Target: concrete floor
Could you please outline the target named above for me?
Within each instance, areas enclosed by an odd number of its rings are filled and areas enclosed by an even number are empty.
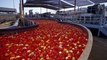
[[[91,52],[88,60],[107,60],[107,38],[103,38],[94,36],[93,42],[92,51]]]

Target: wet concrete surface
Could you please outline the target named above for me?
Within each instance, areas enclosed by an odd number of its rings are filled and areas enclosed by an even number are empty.
[[[87,60],[107,60],[107,38],[103,38],[95,36],[94,36],[93,40],[93,44],[91,52],[89,56],[89,59]]]

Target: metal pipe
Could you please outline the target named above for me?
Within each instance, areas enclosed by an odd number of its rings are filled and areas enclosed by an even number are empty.
[[[74,0],[74,12],[73,19],[75,22],[76,18],[76,0]]]
[[[76,10],[76,0],[74,0],[74,13]]]
[[[59,0],[59,11],[61,7],[61,1]]]
[[[23,19],[24,17],[24,9],[23,4],[24,6],[23,1],[24,0],[20,0],[20,18]]]
[[[20,22],[21,26],[25,26],[24,13],[24,5],[23,7],[24,3],[23,5],[23,0],[20,0],[20,8],[19,6],[20,12]]]

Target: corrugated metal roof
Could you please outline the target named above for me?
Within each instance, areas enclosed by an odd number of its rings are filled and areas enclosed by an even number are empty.
[[[88,0],[76,0],[76,5],[77,6],[83,6],[92,4],[94,3]],[[74,2],[75,0],[65,0],[66,2],[70,2],[69,3],[74,5]]]
[[[92,1],[94,3],[102,3],[107,2],[107,0],[89,0]]]
[[[74,2],[75,0],[27,0],[25,4],[23,5],[26,7],[46,7],[44,8],[55,9],[56,10],[57,9],[66,8],[70,8],[74,6]],[[76,0],[76,7],[77,6],[81,6],[90,5],[96,3],[100,3],[107,2],[107,0]],[[43,5],[44,5],[45,6],[43,6]]]
[[[33,0],[35,1],[28,1],[23,5],[26,7],[42,7],[51,9],[58,10],[62,8],[69,8],[74,6],[67,4],[63,2],[62,1],[58,2],[59,0],[54,1],[56,0],[43,1],[39,1],[35,0],[37,1]]]

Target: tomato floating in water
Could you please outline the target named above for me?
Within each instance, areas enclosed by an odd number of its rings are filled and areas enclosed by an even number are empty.
[[[0,59],[5,60],[32,60],[30,59],[35,60],[77,60],[79,58],[83,51],[86,46],[87,42],[87,37],[88,39],[87,35],[88,36],[86,32],[80,28],[77,27],[72,25],[66,24],[61,24],[55,21],[51,20],[33,20],[38,23],[39,23],[39,26],[35,28],[31,29],[30,29],[27,31],[14,34],[1,35],[0,38],[0,51],[1,51],[0,55]]]

